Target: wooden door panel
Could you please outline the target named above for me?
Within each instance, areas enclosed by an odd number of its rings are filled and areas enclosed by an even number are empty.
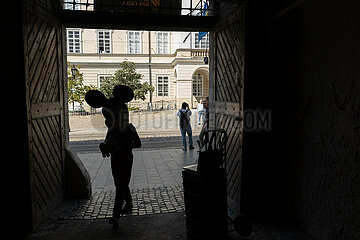
[[[63,194],[64,160],[64,122],[63,105],[64,101],[63,96],[63,73],[64,65],[62,47],[63,29],[59,21],[38,1],[32,1],[30,0],[23,3],[24,32],[23,30],[25,55],[24,57],[26,81],[26,97],[28,112],[28,124],[30,171],[30,175],[33,223],[33,228],[36,228],[46,217],[50,209],[57,205],[62,198]]]
[[[243,110],[243,89],[244,75],[243,71],[244,67],[244,44],[243,17],[237,17],[237,19],[232,21],[225,26],[218,29],[211,34],[212,47],[211,51],[213,51],[212,55],[213,61],[211,73],[213,74],[214,88],[212,101],[214,102],[212,112],[215,112],[215,128],[226,130],[228,137],[226,163],[227,183],[228,207],[235,215],[240,214],[241,172],[241,163],[242,153],[241,149],[242,143],[242,136],[243,124],[242,120]]]

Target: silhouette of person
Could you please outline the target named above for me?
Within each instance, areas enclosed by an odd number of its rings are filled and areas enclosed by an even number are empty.
[[[186,137],[186,133],[188,134],[189,148],[190,149],[194,149],[193,144],[192,134],[192,130],[190,122],[190,117],[192,114],[191,110],[189,108],[187,103],[183,101],[182,106],[182,107],[177,113],[180,119],[179,120],[180,129],[182,137],[183,149],[185,151],[187,151]]]
[[[141,148],[141,142],[135,127],[129,122],[129,115],[126,103],[132,100],[134,96],[133,92],[129,87],[122,85],[116,85],[113,90],[113,98],[107,99],[105,97],[102,93],[96,90],[91,90],[86,94],[85,99],[91,107],[102,107],[102,112],[105,119],[105,124],[108,128],[108,130],[104,141],[99,147],[102,153],[103,157],[110,157],[112,174],[116,190],[115,201],[113,211],[113,216],[109,219],[109,223],[117,225],[121,213],[125,213],[131,211],[133,207],[131,194],[129,186],[131,175],[133,160],[132,148]],[[125,206],[123,207],[124,202],[125,202]]]

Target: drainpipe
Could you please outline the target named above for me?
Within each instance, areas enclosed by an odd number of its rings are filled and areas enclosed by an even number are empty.
[[[149,57],[148,55],[149,59],[149,83],[151,87],[152,85],[152,77],[151,60],[151,31],[148,31],[148,35],[149,47]],[[152,111],[152,92],[150,92],[150,111]]]

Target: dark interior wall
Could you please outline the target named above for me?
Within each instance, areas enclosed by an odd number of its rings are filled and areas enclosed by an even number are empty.
[[[1,186],[2,210],[4,222],[2,228],[2,235],[11,235],[13,239],[18,239],[17,236],[24,236],[27,232],[31,230],[31,210],[28,149],[27,126],[26,98],[25,89],[24,54],[22,32],[22,22],[21,1],[4,1],[2,4],[1,25],[2,23],[1,33],[7,39],[2,43],[1,54],[3,58],[2,65],[2,83],[1,87],[2,91],[1,95],[2,111],[1,117],[2,126],[1,131],[2,141],[1,145],[2,149],[1,154]]]
[[[290,218],[316,239],[360,239],[360,233],[360,106],[360,3],[355,0],[336,1],[332,0],[299,1],[286,11],[268,3],[249,1],[247,8],[246,31],[245,94],[244,104],[246,109],[270,109],[272,113],[272,130],[268,132],[246,132],[244,136],[243,157],[243,172],[242,211],[258,219],[275,219],[281,216]]]

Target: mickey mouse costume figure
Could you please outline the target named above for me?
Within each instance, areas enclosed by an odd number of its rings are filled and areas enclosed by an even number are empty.
[[[109,223],[113,224],[117,226],[119,218],[121,213],[130,212],[133,206],[129,185],[132,169],[133,159],[132,148],[141,148],[141,141],[134,126],[129,121],[129,115],[126,103],[131,101],[134,96],[132,89],[123,85],[116,85],[113,90],[113,98],[107,99],[106,98],[103,93],[97,90],[91,90],[86,93],[85,98],[86,102],[93,108],[98,108],[102,107],[102,113],[105,118],[105,124],[108,129],[105,140],[99,147],[102,153],[103,157],[111,157],[111,167],[116,189],[115,203],[113,210],[113,217],[109,219]],[[124,202],[125,200],[125,205],[122,209]]]

